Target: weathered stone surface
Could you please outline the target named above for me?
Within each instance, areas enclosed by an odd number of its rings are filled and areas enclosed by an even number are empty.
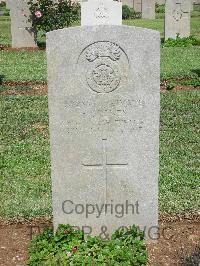
[[[165,13],[165,39],[172,38],[176,39],[177,34],[179,34],[181,38],[182,37],[188,37],[190,34],[190,14],[191,4],[190,0],[175,0],[177,1],[171,0],[166,0]]]
[[[142,12],[142,0],[134,0],[134,11],[137,12]]]
[[[155,0],[142,0],[142,18],[147,19],[155,19]]]
[[[35,47],[37,46],[34,38],[34,32],[31,23],[27,20],[29,20],[30,12],[27,4],[28,0],[7,0],[6,2],[7,6],[10,10],[11,22],[11,27],[12,43],[12,47],[16,48],[29,47]]]
[[[160,5],[164,5],[166,0],[156,0],[156,3]]]
[[[52,170],[53,212],[55,229],[60,223],[68,223],[75,226],[92,228],[92,233],[99,235],[106,228],[109,233],[121,226],[128,226],[135,224],[149,228],[157,225],[158,213],[157,197],[158,191],[159,155],[159,115],[160,75],[159,71],[160,57],[160,37],[158,32],[140,28],[124,26],[99,26],[89,27],[85,26],[54,31],[47,34],[48,89]],[[89,214],[80,206],[89,206]],[[102,215],[98,213],[97,206],[102,210]],[[105,211],[105,204],[109,205]],[[121,215],[123,207],[125,213]],[[111,214],[112,204],[113,210]]]
[[[190,11],[192,12],[194,8],[194,2],[196,1],[192,0],[191,1],[191,6]]]
[[[134,0],[123,0],[122,3],[123,5],[127,5],[132,8],[133,8]]]
[[[105,25],[122,25],[122,3],[120,2],[115,1],[111,0],[89,0],[89,1],[81,3],[81,26],[86,26]]]

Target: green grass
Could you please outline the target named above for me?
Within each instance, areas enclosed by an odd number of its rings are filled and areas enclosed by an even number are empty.
[[[0,19],[0,44],[7,45],[5,46],[11,45],[11,35],[10,22],[10,18],[6,16],[1,16]]]
[[[0,111],[1,115],[1,137],[3,145],[1,145],[2,158],[1,159],[2,164],[0,168],[1,169],[0,188],[0,216],[12,217],[15,216],[31,217],[37,215],[51,214],[50,172],[49,151],[48,116],[47,105],[47,97],[1,97]]]
[[[123,23],[123,24],[131,26],[141,27],[155,30],[159,31],[161,35],[161,38],[164,38],[164,19],[157,19],[153,20],[143,19],[137,19],[135,20],[125,20]],[[191,35],[193,35],[200,39],[200,16],[198,17],[192,17],[191,20]],[[200,15],[200,12],[199,13]]]
[[[0,51],[0,80],[3,79],[3,81],[46,81],[47,77],[46,72],[46,63],[45,54],[43,51],[33,52],[27,52],[23,51],[17,52]],[[200,54],[200,47],[171,47],[167,48],[161,48],[161,78],[166,79],[177,77],[187,77],[196,79],[192,81],[187,83],[189,85],[194,83],[198,85],[198,78],[200,66],[199,60]],[[160,31],[162,37],[164,33],[164,23],[163,19],[150,20],[138,19],[136,20],[132,20],[124,21],[125,24],[148,28]],[[0,17],[0,43],[6,44],[10,44],[11,40],[10,31],[10,22],[9,17]],[[200,38],[200,16],[191,19],[191,33]],[[197,16],[199,11],[195,11]]]
[[[162,39],[164,36],[164,17],[163,19],[164,14],[157,14],[158,19],[153,20],[141,19],[129,20],[125,20],[124,19],[123,24],[131,26],[143,27],[160,31]],[[7,16],[3,16],[1,17],[0,18],[0,44],[9,45],[11,45],[11,41],[10,22],[10,18]],[[192,14],[191,21],[191,35],[193,35],[199,38],[200,40],[200,10],[196,9]],[[80,25],[80,23],[76,23],[73,25]]]
[[[6,51],[0,51],[0,76],[3,76],[3,81],[46,81],[46,55],[44,51],[31,52],[23,51],[18,52],[14,51],[10,52]]]
[[[161,95],[161,116],[160,139],[160,163],[159,202],[160,210],[168,212],[180,212],[192,210],[198,210],[200,206],[198,185],[200,180],[199,177],[199,162],[200,158],[199,153],[199,138],[200,130],[199,126],[200,122],[200,91],[193,91],[189,92],[172,92]]]
[[[32,52],[26,52],[24,51],[16,52],[0,51],[0,75],[4,81],[46,81],[46,59],[44,51]],[[200,47],[169,47],[161,49],[161,78],[163,79],[175,77],[190,77],[197,78],[200,74],[199,75],[200,65]]]
[[[200,55],[200,47],[167,47],[161,49],[161,78],[182,77],[198,77],[200,74],[200,59],[199,61]]]
[[[160,32],[161,33],[161,37],[164,37],[164,20],[162,19],[149,20],[147,19],[137,19],[133,20],[127,20],[123,21],[123,23],[124,25],[140,27],[145,28],[156,30]]]
[[[47,97],[31,97],[9,96],[5,97],[1,96],[0,112],[1,116],[1,131],[2,144],[1,148],[2,160],[0,183],[0,217],[25,217],[27,218],[39,215],[51,215],[51,196],[50,173],[49,144]],[[160,143],[160,175],[159,186],[160,190],[159,205],[160,211],[173,212],[179,213],[189,211],[194,211],[198,209],[198,193],[197,189],[198,167],[198,128],[200,116],[198,102],[200,95],[200,91],[183,92],[174,92],[162,93],[161,98],[161,120]]]

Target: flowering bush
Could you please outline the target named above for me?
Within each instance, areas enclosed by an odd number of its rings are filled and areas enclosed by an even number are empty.
[[[42,265],[58,265],[62,266],[69,265],[103,265],[116,266],[114,265],[124,266],[131,265],[138,266],[147,264],[147,254],[146,247],[144,243],[144,235],[137,226],[132,226],[128,229],[123,228],[118,230],[112,235],[111,240],[104,241],[99,237],[90,236],[84,241],[84,236],[82,231],[73,229],[70,225],[60,225],[56,234],[53,234],[52,230],[46,229],[41,235],[37,236],[33,239],[29,248],[29,257],[27,265],[31,266]]]
[[[40,30],[43,34],[45,34],[50,31],[58,29],[62,29],[62,28],[71,26],[73,22],[74,22],[79,19],[79,12],[80,8],[79,4],[76,3],[69,0],[58,0],[58,2],[55,2],[51,0],[29,0],[28,5],[29,5],[30,13],[31,13],[30,20],[32,23],[33,28],[37,34]]]

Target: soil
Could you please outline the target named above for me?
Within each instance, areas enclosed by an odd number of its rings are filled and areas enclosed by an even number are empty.
[[[40,50],[45,50],[45,47],[34,47],[36,48],[31,47],[17,48],[13,48],[9,46],[1,45],[0,46],[0,50],[9,51],[23,51],[36,52]]]
[[[47,95],[48,89],[47,85],[45,84],[37,84],[31,85],[31,84],[27,82],[25,83],[10,83],[3,86],[9,86],[9,89],[2,91],[0,91],[0,95],[5,96],[9,96],[13,95],[20,96],[38,96]],[[27,90],[20,90],[20,88],[16,89],[14,88],[17,86],[29,86],[31,87]]]
[[[48,89],[48,88],[47,84],[43,83],[31,82],[6,82],[1,85],[7,87],[7,89],[3,91],[0,91],[0,95],[7,96],[11,95],[22,96],[36,96],[47,95]],[[200,90],[200,86],[197,87],[191,86],[176,85],[171,91],[183,91],[196,90]],[[164,85],[161,85],[160,88],[161,92],[169,92]],[[29,87],[28,90],[24,90],[23,88],[20,90],[19,86],[24,87]],[[17,89],[14,87],[18,87]]]
[[[168,90],[167,91],[166,86],[162,85],[160,87],[161,92],[177,91],[185,91],[196,90],[200,90],[200,86],[196,86],[196,87],[189,85],[190,86],[182,85],[176,85],[172,90]]]
[[[147,247],[149,255],[149,261],[148,265],[161,266],[167,266],[180,265],[185,266],[194,265],[198,266],[200,262],[200,247],[199,243],[200,235],[200,214],[190,214],[182,216],[172,215],[165,215],[160,215],[159,226],[158,243],[151,243],[147,244]],[[9,220],[11,221],[4,220],[0,221],[0,266],[19,266],[26,265],[26,262],[28,254],[28,246],[32,237],[33,236],[41,232],[46,227],[52,227],[52,222],[51,218],[45,217],[40,217],[30,221],[23,221]]]

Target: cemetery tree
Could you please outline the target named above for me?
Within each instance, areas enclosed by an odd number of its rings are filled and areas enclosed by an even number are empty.
[[[79,17],[79,13],[80,7],[78,3],[73,2],[69,0],[64,0],[56,2],[51,0],[31,0],[28,2],[29,8],[31,13],[30,20],[31,21],[36,33],[41,32],[45,35],[48,32],[53,30],[60,29],[71,26],[73,22],[75,22]]]

